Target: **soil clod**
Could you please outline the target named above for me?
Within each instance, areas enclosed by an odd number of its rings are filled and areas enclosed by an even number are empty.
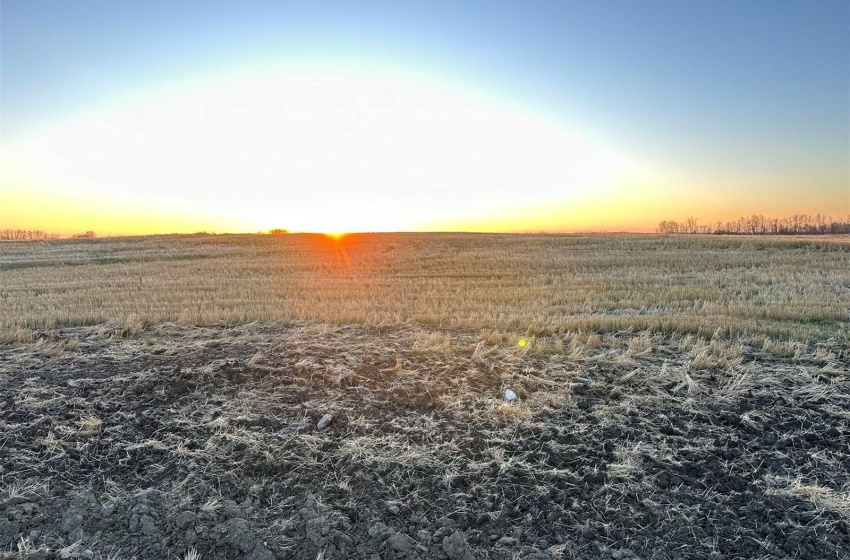
[[[332,421],[334,417],[330,414],[324,414],[317,423],[316,426],[318,430],[322,430],[328,427]]]

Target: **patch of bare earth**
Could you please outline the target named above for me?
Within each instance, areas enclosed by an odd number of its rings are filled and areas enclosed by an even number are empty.
[[[3,558],[298,558],[556,559],[561,558],[850,558],[850,349],[844,343],[780,344],[623,332],[614,334],[572,333],[556,337],[522,339],[502,333],[428,330],[408,325],[377,327],[277,323],[203,328],[165,324],[135,333],[107,326],[64,328],[0,346],[0,552]],[[316,426],[325,413],[334,417],[325,429]],[[504,399],[508,387],[519,396],[513,403]]]

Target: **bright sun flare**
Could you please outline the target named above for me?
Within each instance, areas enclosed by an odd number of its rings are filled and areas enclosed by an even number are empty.
[[[342,237],[341,231],[395,231],[467,220],[472,216],[516,215],[518,187],[522,192],[521,206],[548,207],[556,200],[575,208],[590,202],[624,170],[625,161],[614,153],[552,123],[513,113],[505,107],[421,84],[378,76],[306,72],[273,77],[222,81],[167,94],[76,120],[42,132],[6,151],[9,165],[30,179],[21,189],[36,185],[72,193],[77,200],[122,200],[125,207],[138,207],[137,199],[179,212],[242,224],[245,230],[331,231],[331,237]]]

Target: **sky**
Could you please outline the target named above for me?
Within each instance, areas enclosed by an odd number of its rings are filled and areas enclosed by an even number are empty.
[[[795,1],[401,2],[145,2],[4,0],[0,6],[0,228],[40,229],[65,235],[93,229],[101,235],[208,231],[251,232],[280,228],[301,231],[651,231],[660,220],[697,216],[703,224],[755,213],[781,217],[796,213],[850,215],[850,4],[845,0]]]

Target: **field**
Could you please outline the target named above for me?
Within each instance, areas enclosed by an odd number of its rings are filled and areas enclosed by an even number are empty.
[[[0,244],[0,556],[11,558],[297,558],[559,559],[588,558],[850,558],[850,240],[846,238],[755,238],[714,236],[376,234],[341,237],[301,234],[274,236],[177,236]]]

